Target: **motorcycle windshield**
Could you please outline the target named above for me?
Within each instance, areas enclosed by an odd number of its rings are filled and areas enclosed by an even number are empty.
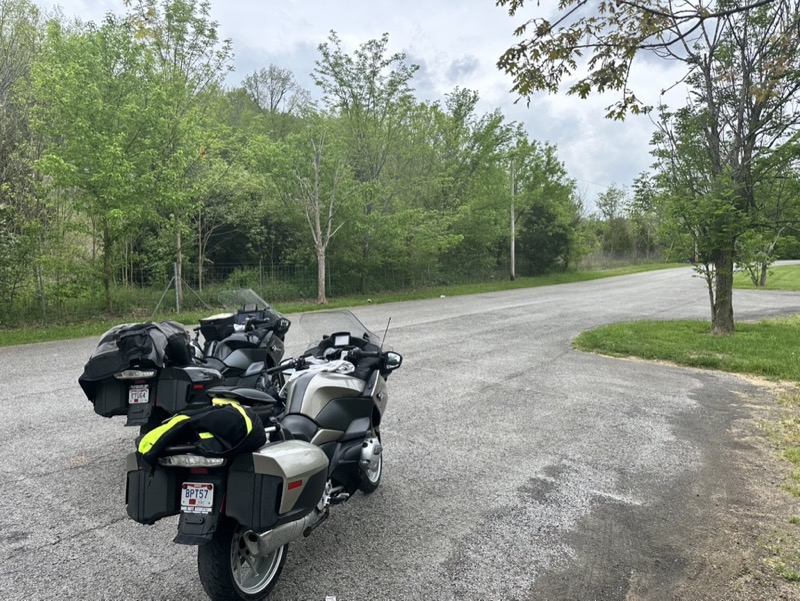
[[[295,343],[290,346],[291,356],[298,356],[308,349],[317,345],[323,338],[334,335],[348,333],[351,337],[363,339],[376,346],[381,347],[383,337],[368,329],[350,310],[336,310],[309,312],[301,315],[299,319],[293,321],[291,339]],[[383,351],[391,349],[384,345]]]
[[[268,302],[263,299],[260,295],[250,288],[245,289],[235,289],[225,290],[219,293],[218,298],[221,305],[227,310],[234,313],[238,311],[261,311],[271,308]]]

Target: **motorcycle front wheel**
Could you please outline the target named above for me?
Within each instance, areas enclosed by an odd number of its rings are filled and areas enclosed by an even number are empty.
[[[211,542],[198,547],[198,573],[204,589],[213,601],[260,601],[266,598],[275,586],[285,564],[288,548],[288,544],[281,547],[269,555],[255,555],[251,553],[243,538],[247,530],[231,518],[221,516],[219,525]]]
[[[382,452],[378,457],[377,465],[372,469],[359,468],[361,473],[362,480],[359,489],[366,494],[372,494],[379,486],[381,478],[383,465],[383,457]]]

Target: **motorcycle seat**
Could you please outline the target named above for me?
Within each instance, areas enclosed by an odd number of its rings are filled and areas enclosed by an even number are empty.
[[[241,404],[253,406],[260,405],[274,405],[278,403],[277,399],[262,391],[250,388],[217,386],[210,388],[207,392],[208,396],[212,398],[222,398],[235,400]]]
[[[318,429],[317,424],[307,417],[300,414],[289,414],[281,418],[280,422],[282,429],[290,434],[292,439],[308,442],[312,440]]]
[[[207,357],[202,360],[202,363],[206,366],[210,368],[216,369],[222,373],[227,367],[223,361],[217,358],[213,357]]]

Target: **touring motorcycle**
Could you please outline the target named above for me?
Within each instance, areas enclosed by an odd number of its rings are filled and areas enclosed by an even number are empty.
[[[264,369],[278,365],[284,354],[284,337],[291,323],[251,289],[225,291],[219,295],[222,306],[232,311],[201,319],[193,340],[184,325],[171,321],[118,325],[104,334],[85,366],[79,383],[98,414],[107,417],[127,415],[126,426],[139,426],[142,432],[148,431],[178,411],[206,406],[210,403],[206,391],[217,385],[240,386],[266,389],[268,383],[264,376]]]
[[[266,385],[262,377],[263,370],[277,366],[285,352],[284,341],[291,324],[289,320],[273,308],[253,290],[248,288],[222,291],[219,295],[219,301],[229,312],[215,315],[202,319],[194,331],[193,346],[201,351],[196,354],[198,362],[221,373],[223,377],[222,385],[264,389]]]
[[[384,469],[380,425],[388,400],[387,377],[402,364],[402,356],[384,347],[382,340],[348,311],[309,313],[300,320],[306,330],[312,321],[323,328],[315,346],[267,371],[282,382],[277,399],[260,390],[240,388],[211,388],[212,406],[201,410],[180,412],[138,440],[137,450],[127,457],[126,505],[129,517],[143,524],[153,524],[164,517],[179,514],[178,531],[173,542],[198,546],[198,575],[205,590],[214,601],[257,601],[268,597],[284,568],[289,543],[309,534],[329,517],[331,507],[346,501],[359,490],[368,494],[377,490]]]

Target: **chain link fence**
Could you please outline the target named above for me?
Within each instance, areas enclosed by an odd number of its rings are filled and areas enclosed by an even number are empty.
[[[0,327],[29,327],[39,324],[51,325],[122,316],[137,321],[151,319],[157,309],[164,312],[178,308],[182,311],[214,311],[222,307],[217,298],[221,291],[233,288],[252,288],[270,303],[313,302],[317,299],[317,268],[261,263],[257,264],[210,264],[201,271],[195,265],[183,264],[180,275],[180,299],[176,290],[174,266],[155,269],[130,269],[120,273],[110,289],[112,308],[108,311],[100,274],[88,266],[84,272],[38,269],[34,277],[0,300]],[[357,272],[329,264],[326,277],[326,294],[328,298],[386,293],[440,286],[508,279],[508,265],[478,270],[471,268],[443,270],[439,266],[409,272],[388,268]]]
[[[37,267],[34,277],[3,292],[0,302],[0,327],[29,327],[39,324],[51,325],[122,316],[137,321],[151,319],[157,308],[165,313],[178,308],[182,311],[216,311],[222,307],[217,298],[221,291],[234,288],[252,288],[270,303],[278,305],[293,302],[314,302],[317,297],[317,268],[263,262],[256,264],[209,264],[201,271],[193,264],[184,264],[180,275],[182,298],[176,292],[174,265],[151,270],[129,270],[119,274],[110,291],[112,304],[111,311],[107,310],[105,293],[100,276],[94,268],[87,267],[84,271],[62,271],[52,266],[48,271]],[[402,270],[383,268],[356,272],[331,263],[326,276],[326,296],[332,298],[424,289],[433,287],[506,280],[509,276],[508,264],[502,262],[492,267],[477,268],[473,264],[446,269],[436,265],[428,269]],[[582,259],[576,267],[580,270],[605,269],[638,263],[657,262],[662,259],[655,255],[611,255],[596,253]],[[527,275],[518,263],[517,276]]]

